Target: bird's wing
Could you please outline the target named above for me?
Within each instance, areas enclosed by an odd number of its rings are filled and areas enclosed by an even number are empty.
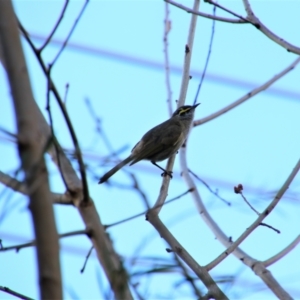
[[[154,156],[170,147],[174,147],[174,151],[177,151],[183,141],[183,131],[179,123],[177,124],[172,124],[171,128],[168,126],[161,126],[165,124],[163,122],[149,131],[144,135],[139,143],[132,149],[132,153],[135,158],[132,161],[130,165],[134,164],[139,161],[145,159],[151,160]],[[164,129],[162,132],[162,127]]]

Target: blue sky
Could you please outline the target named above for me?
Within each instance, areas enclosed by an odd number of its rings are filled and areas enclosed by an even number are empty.
[[[102,159],[110,153],[95,130],[96,125],[84,102],[88,97],[114,150],[123,149],[119,156],[125,159],[130,150],[146,131],[168,118],[163,49],[163,23],[165,12],[165,2],[154,1],[91,1],[70,40],[71,48],[67,47],[54,67],[52,75],[60,93],[64,96],[66,83],[70,85],[66,105],[85,155],[85,161],[97,176],[104,174],[115,162],[102,166]],[[232,190],[234,184],[243,183],[248,201],[260,212],[268,205],[299,159],[299,137],[300,73],[299,66],[271,87],[270,91],[263,92],[226,114],[193,130],[190,136],[188,148],[188,166],[223,197],[233,204],[229,207],[196,182],[207,209],[225,233],[236,239],[257,217]],[[295,60],[296,56],[273,42],[252,26],[216,23],[214,42],[207,77],[202,87],[195,119],[200,119],[231,103],[272,77]],[[208,263],[224,250],[198,214],[191,197],[188,195],[162,209],[161,218],[180,242],[201,265]],[[276,209],[265,221],[281,231],[280,235],[266,228],[258,228],[240,247],[258,260],[264,260],[280,251],[298,235],[299,175]],[[61,257],[65,298],[96,299],[100,297],[99,277],[106,288],[107,283],[94,257],[90,260],[84,274],[79,273],[90,244],[85,237],[63,239]],[[150,225],[141,217],[108,230],[116,248],[129,268],[129,259],[140,246],[140,256],[171,257],[165,251],[166,245]],[[97,184],[97,178],[89,175],[89,188],[104,224],[109,224],[143,211],[145,207],[138,194],[132,190]],[[33,238],[27,199],[18,194],[13,194],[1,186],[0,216],[6,215],[0,219],[0,237],[5,246],[28,241]],[[36,299],[38,295],[34,250],[26,248],[17,254],[13,252],[1,253],[0,259],[4,272],[0,272],[0,284]],[[262,22],[278,35],[296,45],[300,45],[299,31],[299,1],[265,1],[251,1],[254,11]],[[232,299],[275,299],[255,274],[231,256],[210,272],[213,277],[231,275],[237,277],[234,285],[223,285],[224,292]],[[20,0],[14,2],[17,15],[37,44],[49,34],[63,5],[62,1],[34,1]],[[169,49],[173,103],[178,98],[181,80],[180,69],[182,65],[190,17],[186,12],[170,6],[171,31],[169,35]],[[206,58],[212,25],[211,20],[198,18],[191,70],[191,78],[186,104],[192,104]],[[299,298],[299,247],[270,268],[271,273],[294,298]],[[151,204],[157,199],[161,182],[160,172],[148,162],[141,162],[125,170],[134,172]],[[46,117],[46,82],[39,66],[27,44],[23,42],[35,98]],[[193,297],[188,289],[184,295],[173,289],[172,282],[177,279],[176,275],[163,274],[152,278],[150,283],[142,282],[143,287],[149,284],[149,297],[156,298],[167,294],[179,299]],[[0,126],[15,133],[15,121],[4,70],[0,67]],[[75,208],[55,206],[58,231],[62,233],[85,228]],[[1,170],[12,173],[19,165],[15,144],[4,140],[4,135],[0,132]],[[83,5],[83,1],[72,1],[53,41],[63,41]],[[64,120],[53,98],[51,103],[54,116],[54,126],[57,137],[66,149],[73,148]],[[179,175],[180,170],[177,158],[175,165],[175,175],[171,183],[168,198],[175,197],[188,189]],[[64,193],[64,187],[56,169],[49,160],[51,191]],[[49,64],[58,52],[57,42],[48,46],[42,56]],[[220,1],[223,5],[244,16],[242,1]],[[112,183],[132,184],[125,172],[120,171],[111,179]],[[213,6],[201,2],[201,11],[211,13]],[[131,270],[137,270],[147,267],[141,262]],[[8,295],[0,293],[0,299],[10,299]],[[76,45],[95,50],[82,51]],[[191,7],[192,1],[183,1],[184,5]],[[217,15],[229,16],[218,9]]]

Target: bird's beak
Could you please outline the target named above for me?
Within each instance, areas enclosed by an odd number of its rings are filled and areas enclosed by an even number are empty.
[[[196,104],[195,104],[191,107],[194,109],[199,105],[202,103],[198,103]]]

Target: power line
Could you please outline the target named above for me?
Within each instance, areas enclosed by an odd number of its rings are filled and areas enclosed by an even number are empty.
[[[110,59],[116,61],[127,64],[136,65],[140,67],[144,67],[160,71],[164,71],[165,67],[163,62],[148,59],[106,49],[98,47],[95,47],[74,42],[69,42],[65,49],[70,50],[87,53],[98,57]],[[208,81],[234,86],[245,89],[251,90],[261,85],[261,83],[257,83],[229,77],[211,73],[206,73],[205,79]],[[276,87],[271,87],[263,92],[273,96],[280,97],[284,97],[284,99],[296,100],[300,101],[300,92]],[[182,66],[174,65],[170,65],[170,72],[177,75],[182,75]],[[35,33],[31,33],[30,36],[35,40],[40,41],[44,41],[47,37]],[[50,45],[58,47],[61,47],[64,41],[59,39],[52,39]],[[192,76],[197,78],[201,78],[203,72],[193,69],[191,71]]]

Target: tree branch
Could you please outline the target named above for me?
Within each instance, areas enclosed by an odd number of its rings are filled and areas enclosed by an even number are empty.
[[[221,291],[206,269],[206,268],[201,267],[185,249],[174,237],[164,224],[162,222],[159,217],[155,211],[151,209],[148,212],[146,218],[151,224],[155,228],[162,238],[164,238],[174,253],[180,257],[195,273],[200,279],[206,287],[208,289],[209,293],[213,298],[218,299],[228,299],[226,295]]]
[[[300,48],[293,45],[278,36],[270,30],[257,18],[252,10],[252,9],[248,0],[243,0],[244,6],[247,13],[247,19],[259,30],[269,38],[276,43],[283,47],[289,52],[291,52],[299,55],[300,53]]]
[[[195,120],[194,122],[194,126],[196,126],[201,125],[214,119],[224,114],[243,103],[262,91],[266,90],[269,87],[274,83],[285,75],[296,67],[296,66],[300,61],[300,57],[298,57],[294,62],[272,78],[266,82],[262,85],[256,88],[239,99],[229,105],[214,113],[210,115],[199,120]]]
[[[40,52],[42,52],[45,47],[46,47],[52,38],[61,22],[63,18],[66,11],[67,7],[69,3],[69,0],[65,0],[65,3],[62,10],[60,15],[57,21],[49,35],[42,46],[39,49]]]
[[[171,30],[171,24],[172,24],[169,18],[169,7],[168,3],[165,3],[165,10],[164,31],[163,41],[164,47],[164,54],[165,74],[165,80],[167,92],[167,100],[169,112],[169,116],[172,116],[173,111],[172,98],[172,93],[170,79],[170,69],[169,58],[168,45],[169,47],[168,40],[168,35]]]
[[[267,267],[273,264],[278,261],[286,255],[296,247],[300,242],[300,235],[298,235],[291,243],[278,253],[270,258],[262,262],[263,263],[265,267]]]
[[[193,46],[196,27],[197,20],[197,16],[192,15],[190,25],[187,43],[185,47],[185,51],[183,71],[180,94],[178,102],[177,107],[184,105],[188,88],[190,77],[190,66]],[[159,195],[157,200],[154,206],[154,209],[158,215],[160,211],[167,196],[170,181],[170,177],[166,176],[163,180]],[[176,155],[174,155],[168,159],[166,170],[172,171]],[[197,11],[200,6],[200,0],[195,0],[193,9]]]
[[[79,142],[72,123],[69,116],[65,106],[56,88],[54,83],[49,75],[49,71],[44,62],[38,50],[34,45],[31,40],[25,29],[19,21],[19,26],[25,38],[29,44],[37,58],[41,66],[44,73],[47,78],[49,87],[53,93],[57,101],[62,112],[68,127],[75,149],[76,157],[78,161],[79,167],[80,172],[82,180],[83,200],[87,202],[89,199],[89,193],[86,175],[85,168],[80,147],[79,146]],[[60,147],[54,139],[55,147],[55,151],[63,151],[58,149]],[[56,155],[57,161],[58,166],[60,166],[59,155]],[[67,188],[70,188],[70,186],[67,182]],[[62,171],[62,177],[64,173]],[[68,191],[72,192],[72,189]],[[65,177],[62,178],[65,180]],[[49,132],[49,127],[48,130]]]
[[[29,192],[30,207],[37,246],[37,259],[40,288],[40,298],[45,299],[62,299],[62,288],[59,257],[59,247],[51,196],[48,180],[48,174],[44,159],[44,152],[45,148],[48,143],[48,139],[44,140],[42,129],[37,125],[40,118],[38,109],[35,105],[31,88],[24,55],[21,44],[17,22],[11,1],[0,1],[0,38],[4,61],[12,93],[15,112],[17,122],[19,155],[25,175],[25,179],[26,187]]]
[[[64,109],[64,103],[60,96],[52,78],[50,82],[52,91],[61,108],[67,123],[78,157],[82,181],[78,178],[77,174],[57,140],[52,140],[57,146],[48,148],[48,151],[56,165],[60,164],[60,171],[65,181],[66,187],[70,194],[73,203],[77,208],[86,227],[90,229],[92,233],[90,237],[92,243],[94,247],[99,261],[104,271],[116,299],[133,299],[128,284],[128,276],[119,255],[117,254],[109,237],[106,233],[92,199],[88,201],[81,201],[87,198],[86,194],[88,193],[87,184],[84,179],[85,170],[80,150],[73,138],[77,138],[70,119],[67,113]],[[38,110],[38,117],[35,121],[43,131],[43,138],[50,135],[50,129],[35,102],[35,109]],[[47,75],[47,69],[44,62],[27,34],[25,29],[23,31],[25,38],[31,47],[38,60],[41,67],[45,75]]]
[[[263,33],[273,41],[283,47],[289,52],[295,53],[296,54],[300,54],[300,48],[293,45],[289,43],[283,39],[278,36],[270,30],[256,17],[251,8],[250,4],[248,0],[243,0],[244,6],[247,13],[247,17],[245,18],[231,11],[217,3],[211,0],[206,0],[204,1],[208,3],[218,7],[227,12],[251,24]]]
[[[9,294],[24,300],[33,300],[35,299],[26,296],[10,289],[7,287],[0,286],[0,290],[7,293],[8,294]]]
[[[0,249],[0,253],[1,252],[12,250],[16,250],[17,252],[21,249],[30,247],[38,245],[36,240],[33,240],[33,241],[17,245],[5,247],[1,247]],[[64,234],[60,234],[59,237],[59,238],[63,238],[68,237],[79,235],[90,235],[90,231],[85,229],[84,230],[80,230],[76,231],[68,232]]]
[[[218,21],[230,23],[240,24],[244,24],[249,23],[248,21],[241,19],[233,19],[222,17],[217,16],[208,14],[202,12],[196,11],[185,6],[175,2],[171,0],[163,0],[168,3],[169,3],[174,6],[186,11],[187,13],[191,13],[202,17]]]
[[[0,182],[6,186],[17,192],[27,195],[29,194],[26,187],[25,183],[22,182],[0,171]],[[52,199],[53,203],[62,204],[73,204],[72,202],[72,198],[69,193],[62,194],[58,193],[52,193]]]

